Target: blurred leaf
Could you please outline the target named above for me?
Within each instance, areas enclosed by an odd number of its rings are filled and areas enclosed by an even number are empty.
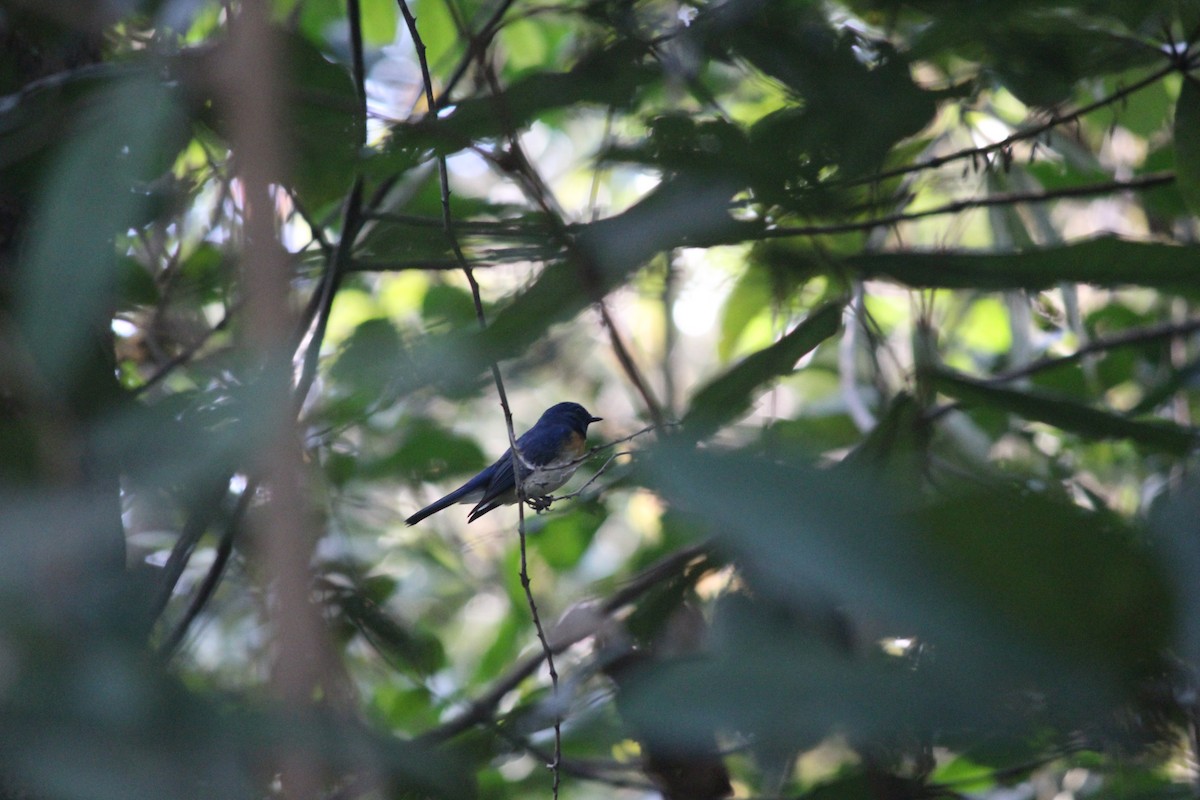
[[[528,620],[526,605],[518,605],[513,607],[493,629],[491,642],[479,661],[473,677],[473,683],[480,684],[489,682],[502,673],[515,661],[520,649],[525,643],[525,636]]]
[[[139,306],[155,304],[159,299],[158,289],[152,277],[142,265],[132,258],[124,257],[117,260],[117,307],[121,309],[129,309]]]
[[[531,524],[529,532],[534,547],[547,564],[558,571],[575,568],[587,550],[600,526],[604,522],[604,517],[584,510],[574,510],[566,514],[552,516],[543,524],[535,526]]]
[[[353,587],[345,587],[334,593],[334,601],[346,620],[377,650],[394,665],[398,663],[407,665],[420,674],[430,675],[444,666],[445,656],[439,640],[428,633],[406,625],[388,613],[374,601]]]
[[[802,610],[816,601],[856,610],[895,635],[924,637],[938,647],[946,703],[965,705],[948,711],[969,716],[978,712],[970,698],[985,683],[994,687],[1034,680],[1073,710],[1094,713],[1096,703],[1109,703],[1156,651],[1171,629],[1171,597],[1157,567],[1111,519],[1055,499],[999,485],[955,495],[926,505],[910,494],[890,496],[883,483],[855,465],[833,471],[811,470],[733,454],[694,451],[662,446],[641,465],[643,480],[691,516],[698,535],[711,534],[735,558],[746,580],[759,595]]]
[[[1164,421],[1138,422],[1116,414],[1095,409],[1061,397],[1031,390],[1020,391],[992,386],[946,372],[938,372],[931,379],[938,390],[969,405],[985,405],[995,407],[1028,419],[1043,422],[1091,439],[1130,439],[1145,447],[1181,456],[1191,451],[1198,439],[1195,431]]]
[[[743,335],[753,322],[779,310],[808,280],[822,272],[820,265],[823,260],[806,244],[787,243],[769,240],[755,243],[748,265],[739,278],[723,307],[717,353],[723,361],[729,360]]]
[[[754,138],[761,148],[767,141],[770,156],[792,153],[790,157],[768,157],[767,162],[788,168],[804,150],[818,161],[837,163],[851,176],[877,171],[891,147],[900,139],[917,133],[930,121],[935,110],[933,95],[914,85],[906,59],[886,40],[869,41],[848,31],[834,32],[814,3],[802,2],[769,2],[722,6],[697,24],[700,33],[709,33],[713,41],[785,84],[802,102],[802,109],[785,109],[756,124]],[[764,127],[772,126],[776,133],[764,136]]]
[[[360,118],[356,91],[349,73],[342,67],[329,61],[305,39],[297,36],[286,36],[283,50],[287,68],[287,130],[290,135],[292,148],[289,152],[289,164],[298,193],[309,210],[316,211],[345,194],[353,179],[364,134],[365,120]]]
[[[448,325],[451,329],[461,329],[477,324],[476,310],[471,294],[464,289],[444,284],[434,284],[426,291],[422,303],[422,315],[426,322],[427,329],[434,330]]]
[[[808,414],[791,419],[783,419],[771,423],[763,433],[761,448],[768,453],[790,452],[806,454],[809,458],[814,454],[850,447],[860,441],[861,433],[848,415],[844,413]]]
[[[721,317],[720,336],[717,349],[719,358],[723,361],[729,360],[740,337],[752,320],[769,309],[773,296],[768,275],[764,270],[751,267],[745,270],[739,278],[723,307]]]
[[[919,492],[919,484],[927,469],[929,440],[932,434],[931,424],[925,419],[923,408],[910,394],[902,393],[894,397],[886,412],[858,445],[839,464],[837,469],[861,469],[869,474],[873,472],[884,480],[899,481],[895,488]]]
[[[381,398],[396,379],[399,368],[405,357],[405,351],[398,332],[389,320],[376,318],[367,320],[356,327],[353,334],[346,340],[329,371],[330,377],[338,383],[341,390],[359,397],[362,407]]]
[[[1163,131],[1169,121],[1172,102],[1172,97],[1163,81],[1157,81],[1123,99],[1120,104],[1106,107],[1089,116],[1099,130],[1107,130],[1113,123],[1118,124],[1140,137],[1149,138]],[[1148,70],[1136,70],[1126,74],[1107,78],[1103,84],[1103,94],[1109,94],[1146,78]]]
[[[1134,242],[1112,237],[1100,237],[1073,244],[1013,253],[954,253],[908,252],[868,253],[844,259],[843,263],[862,277],[889,279],[913,287],[995,290],[1017,288],[1044,290],[1064,282],[1087,283],[1105,287],[1136,285],[1171,291],[1197,292],[1200,286],[1194,267],[1198,248],[1168,244]]]
[[[1200,216],[1200,80],[1185,74],[1175,110],[1174,137],[1176,152],[1176,164],[1177,186],[1193,216]]]
[[[800,358],[837,333],[841,323],[842,303],[831,303],[817,309],[775,344],[744,359],[731,369],[697,390],[683,419],[684,430],[694,439],[704,439],[726,424],[742,415],[749,407],[755,392],[768,381],[791,374]]]
[[[539,115],[553,109],[583,104],[622,107],[630,105],[638,88],[658,75],[657,69],[643,63],[644,54],[642,46],[625,43],[586,55],[571,71],[558,73],[535,73],[521,79],[495,96],[464,100],[436,118],[394,127],[389,151],[402,157],[405,151],[432,151],[446,155],[462,150],[478,140],[500,137],[510,131],[520,131]]]
[[[398,477],[405,480],[428,480],[477,472],[487,464],[486,456],[474,439],[448,431],[425,419],[413,421],[403,428],[403,437],[398,447],[386,458],[365,465],[364,477]]]
[[[136,224],[145,199],[134,186],[159,159],[164,135],[170,129],[174,107],[172,90],[144,76],[136,75],[101,88],[77,120],[73,120],[73,136],[40,191],[28,245],[18,278],[15,315],[23,334],[24,343],[48,384],[61,389],[87,374],[81,366],[92,358],[97,326],[106,331],[117,285],[115,237]],[[85,392],[102,393],[101,387],[88,387]]]
[[[986,13],[955,13],[962,9],[943,4],[922,28],[913,45],[913,58],[957,57],[988,64],[987,78],[997,80],[1027,105],[1052,106],[1069,98],[1076,82],[1089,77],[1108,75],[1155,63],[1158,59],[1147,49],[1132,47],[1102,15],[1091,16],[1077,4],[1029,2],[1009,5]],[[1122,14],[1162,26],[1150,4],[1123,4]]]

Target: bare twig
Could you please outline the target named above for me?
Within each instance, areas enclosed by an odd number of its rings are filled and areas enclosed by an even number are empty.
[[[217,548],[214,559],[203,581],[192,598],[184,614],[160,647],[159,653],[168,659],[173,655],[184,640],[196,618],[212,597],[223,576],[233,549],[235,537],[243,522],[245,515],[258,488],[256,482],[249,480],[231,514]]]
[[[680,424],[676,422],[666,422],[662,426],[654,425],[647,426],[625,437],[590,448],[582,455],[564,463],[560,468],[566,468],[576,466],[590,460],[592,456],[642,435],[660,430],[664,427],[675,427]],[[633,455],[633,451],[623,451],[614,454],[607,459],[604,465],[577,491],[561,496],[551,495],[537,500],[552,502],[576,498],[609,467],[616,457],[624,455]],[[521,462],[529,469],[534,468],[522,457]]]
[[[557,701],[559,682],[552,650],[545,634],[528,573],[524,506],[526,501],[523,472],[513,426],[512,412],[498,364],[491,360],[490,367],[504,416],[509,441],[517,500],[520,559],[520,579],[530,610],[532,619],[548,668],[555,707],[555,741],[553,761],[549,765],[552,775],[552,792],[554,799],[558,797],[561,774],[559,769],[562,755],[561,719]],[[450,205],[450,190],[445,155],[438,154],[437,161],[441,192],[444,231],[456,259],[468,280],[479,326],[486,331],[487,325],[479,286],[455,232]],[[431,114],[436,114],[437,102],[428,65],[425,46],[418,30],[415,18],[405,0],[397,0],[418,57],[428,106]]]
[[[1123,181],[1117,180],[1103,183],[1061,188],[1049,191],[1000,193],[987,196],[956,201],[922,211],[892,214],[862,221],[824,225],[778,227],[765,230],[753,237],[762,239],[826,235],[859,231],[868,231],[877,227],[888,226],[932,216],[960,213],[970,209],[1047,201],[1107,194],[1118,191],[1144,189],[1167,185],[1175,181],[1175,175],[1171,172],[1157,172]]]
[[[1018,142],[1034,139],[1064,124],[1078,119],[1092,112],[1121,101],[1126,97],[1160,81],[1172,73],[1183,69],[1181,63],[1186,65],[1187,59],[1172,59],[1169,63],[1140,80],[1116,90],[1102,98],[1063,114],[1054,114],[1047,121],[1020,130],[1000,141],[978,147],[966,148],[949,154],[928,159],[917,163],[880,172],[866,178],[849,181],[847,185],[859,185],[878,182],[892,178],[936,168],[952,162],[967,159],[975,160],[993,153],[1006,151]]]
[[[227,327],[231,319],[231,313],[227,312],[218,323],[208,330],[194,343],[166,361],[144,382],[133,390],[134,395],[140,395],[152,388],[164,379],[177,368],[191,361],[213,336]]]
[[[365,136],[367,113],[367,99],[365,83],[365,65],[361,15],[360,0],[347,0],[347,18],[349,27],[352,61],[352,72],[359,106],[358,110]]]
[[[626,455],[632,455],[632,451],[619,451],[612,454],[598,470],[576,491],[560,496],[551,495],[543,499],[550,502],[573,499],[582,495],[584,491],[601,476],[618,457]]]
[[[593,625],[572,627],[568,635],[555,639],[552,648],[554,653],[561,653],[576,643],[595,634],[609,617],[664,581],[677,574],[708,553],[709,542],[701,542],[669,554],[634,577],[600,605],[596,620]],[[469,704],[462,712],[419,737],[422,741],[439,742],[448,740],[477,725],[492,719],[495,709],[507,695],[538,670],[545,658],[545,652],[539,652],[528,657],[492,686],[489,690]]]
[[[984,379],[986,383],[1006,383],[1026,377],[1036,373],[1073,363],[1093,353],[1183,336],[1200,331],[1200,319],[1190,319],[1175,323],[1163,323],[1127,331],[1107,337],[1094,339],[1069,354],[1053,357],[1042,357],[1019,367]]]

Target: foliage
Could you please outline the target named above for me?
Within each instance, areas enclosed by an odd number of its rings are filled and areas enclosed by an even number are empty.
[[[1194,794],[1200,637],[1195,477],[1200,271],[1200,4],[1193,0],[1028,0],[1003,4],[901,0],[604,0],[543,5],[529,0],[146,0],[103,4],[0,0],[0,798],[327,797],[856,797],[1007,796],[1170,797]],[[409,529],[402,520],[488,465],[546,406],[574,399],[600,418],[584,468],[543,513],[502,507],[472,525],[455,506]]]

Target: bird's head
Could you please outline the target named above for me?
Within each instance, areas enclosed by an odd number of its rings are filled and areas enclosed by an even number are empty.
[[[563,402],[555,405],[546,410],[539,421],[565,425],[585,436],[589,425],[602,419],[591,415],[582,405],[572,402]]]

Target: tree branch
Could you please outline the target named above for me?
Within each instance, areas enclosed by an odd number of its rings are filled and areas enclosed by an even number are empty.
[[[701,542],[671,553],[638,574],[600,605],[594,624],[571,629],[568,635],[554,641],[552,647],[554,653],[561,653],[576,643],[597,633],[609,617],[667,579],[674,576],[699,559],[708,555],[709,542]],[[535,673],[545,658],[543,653],[534,653],[498,681],[486,692],[468,705],[464,711],[420,736],[419,740],[437,743],[448,740],[476,725],[491,719],[496,708],[508,693],[514,690],[526,679]]]
[[[1018,131],[1000,141],[986,145],[964,149],[917,163],[880,172],[867,178],[848,181],[845,185],[860,185],[879,182],[895,177],[936,168],[955,161],[985,157],[992,153],[1006,151],[1016,143],[1040,136],[1065,123],[1073,121],[1092,112],[1113,104],[1159,81],[1174,72],[1184,70],[1187,60],[1173,59],[1168,64],[1145,77],[1104,97],[1064,114],[1054,114],[1047,121]]]
[[[754,238],[764,239],[815,236],[861,231],[869,231],[880,226],[889,226],[933,216],[959,213],[971,209],[1102,195],[1120,191],[1145,189],[1168,185],[1176,180],[1173,172],[1157,172],[1127,180],[1114,180],[1109,182],[1062,188],[1048,191],[999,193],[980,198],[974,198],[956,201],[921,211],[892,214],[864,221],[808,226],[785,226],[764,230]]]

